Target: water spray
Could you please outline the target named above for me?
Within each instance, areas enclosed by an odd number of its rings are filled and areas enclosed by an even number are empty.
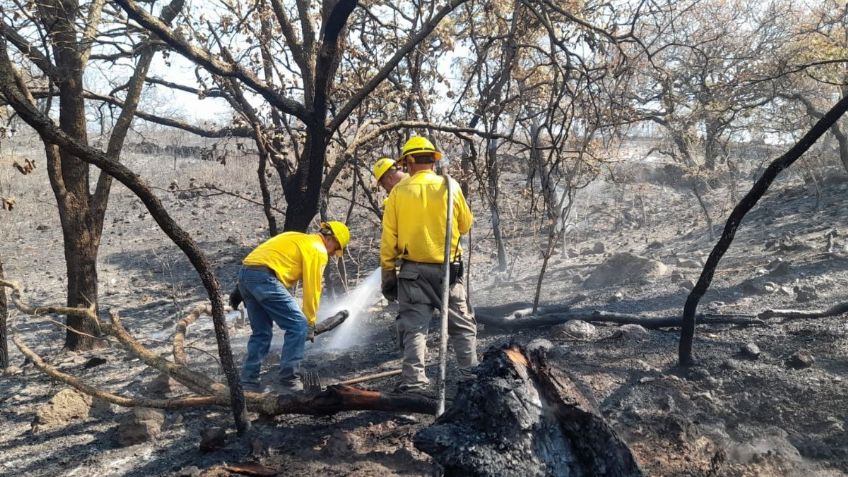
[[[335,299],[329,299],[322,302],[320,309],[322,316],[331,315],[344,311],[349,314],[347,318],[324,344],[324,349],[344,350],[363,340],[363,330],[361,326],[364,318],[368,313],[368,309],[379,299],[380,287],[380,269],[378,268],[366,276],[359,284],[344,295]]]

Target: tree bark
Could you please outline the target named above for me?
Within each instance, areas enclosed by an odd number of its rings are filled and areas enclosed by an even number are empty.
[[[502,271],[506,270],[507,264],[507,260],[505,246],[501,228],[498,200],[499,196],[498,190],[499,174],[496,141],[495,139],[489,139],[487,150],[488,176],[488,185],[490,196],[490,209],[493,234],[497,250],[498,270]]]
[[[271,405],[266,404],[262,406],[251,405],[252,409],[271,415],[290,414],[329,415],[344,411],[367,410],[407,413],[435,414],[436,408],[436,401],[424,397],[407,394],[394,394],[362,389],[347,385],[333,385],[316,395],[310,395],[294,397],[286,395],[281,395],[274,398]]]
[[[68,294],[67,307],[86,307],[92,304],[97,305],[98,282],[96,266],[98,247],[100,239],[100,228],[93,230],[86,227],[84,221],[78,219],[85,218],[88,214],[82,211],[65,211],[68,217],[63,222],[67,224],[63,229],[68,285]],[[97,325],[89,320],[74,316],[66,316],[66,324],[69,328],[66,334],[65,347],[70,350],[89,350],[99,346],[100,342],[91,336],[98,336]],[[81,331],[77,333],[71,329]]]
[[[0,370],[8,368],[9,364],[8,351],[8,336],[7,327],[8,305],[5,287],[0,287]],[[0,257],[0,280],[4,280],[5,278],[3,270],[2,257]]]
[[[553,326],[575,320],[597,323],[636,324],[648,329],[673,328],[682,326],[684,320],[679,316],[650,316],[622,313],[617,313],[600,310],[571,310],[560,312],[544,312],[543,307],[535,314],[525,315],[517,317],[493,313],[484,308],[477,307],[475,311],[475,317],[478,322],[491,329],[514,331],[518,330]],[[700,324],[709,325],[727,325],[754,326],[766,324],[762,319],[739,315],[699,315]]]
[[[708,236],[710,240],[714,240],[713,222],[711,217],[707,206],[699,189],[699,184],[697,180],[692,184],[692,190],[699,204],[704,215],[708,231]]]
[[[325,11],[320,46],[314,59],[312,75],[304,75],[304,83],[310,83],[311,96],[306,94],[308,115],[304,120],[307,130],[304,149],[295,173],[283,181],[283,188],[287,203],[287,211],[284,226],[284,231],[306,231],[313,217],[317,214],[320,200],[323,174],[329,136],[329,130],[326,124],[329,98],[344,46],[344,38],[342,33],[346,27],[347,21],[358,2],[354,0],[340,0],[330,9]]]
[[[317,214],[320,197],[324,163],[326,156],[326,132],[322,123],[309,126],[306,136],[306,143],[301,160],[295,173],[283,179],[283,189],[287,204],[284,231],[306,231],[313,217]]]
[[[748,192],[730,214],[722,234],[709,256],[697,283],[688,296],[684,307],[678,357],[680,365],[687,366],[694,364],[692,352],[696,322],[696,313],[698,304],[710,285],[719,262],[730,246],[738,228],[746,214],[752,209],[766,192],[779,173],[790,166],[804,154],[848,109],[848,96],[845,96],[837,103],[788,151],[770,164]]]
[[[96,260],[103,223],[103,215],[93,213],[89,179],[89,165],[66,150],[56,148],[53,144],[46,144],[46,158],[48,165],[48,175],[58,206],[62,228],[67,276],[67,306],[72,307],[85,307],[98,301]],[[78,12],[54,1],[40,3],[40,20],[50,26],[55,62],[58,73],[59,111],[59,127],[68,135],[83,144],[87,144],[87,123],[84,96],[83,77],[85,66],[83,62],[84,48],[77,41],[74,21]],[[68,329],[65,340],[65,347],[70,350],[89,350],[97,345],[96,339],[74,332],[74,329],[96,337],[97,333],[94,324],[70,316],[65,319]]]
[[[704,166],[710,171],[715,171],[717,166],[717,161],[719,145],[718,143],[719,127],[715,119],[707,119],[705,127],[704,162]]]
[[[836,123],[830,128],[836,138],[838,143],[839,149],[839,154],[840,160],[846,173],[848,173],[848,135],[846,135]]]
[[[272,208],[271,196],[266,175],[266,170],[269,159],[269,152],[262,134],[258,125],[254,126],[255,133],[254,137],[259,151],[259,157],[257,173],[262,198],[263,210],[269,226],[269,236],[273,237],[278,234],[276,218],[273,213]]]

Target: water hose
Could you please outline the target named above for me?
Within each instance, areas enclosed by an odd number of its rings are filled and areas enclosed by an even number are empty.
[[[443,268],[442,294],[441,305],[441,317],[439,359],[438,402],[436,416],[443,414],[445,409],[446,373],[448,326],[450,281],[450,266],[452,238],[453,210],[454,205],[451,180],[446,171],[443,175],[445,179],[447,194],[447,205],[446,228]]]

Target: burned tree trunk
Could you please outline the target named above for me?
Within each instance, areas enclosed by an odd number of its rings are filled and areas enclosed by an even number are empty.
[[[5,287],[0,287],[0,371],[9,367],[8,351],[7,315],[8,310],[8,306]],[[3,267],[2,262],[2,257],[0,257],[0,280],[4,279]]]
[[[104,218],[95,211],[90,188],[89,164],[65,150],[45,142],[48,175],[58,206],[63,235],[67,274],[67,307],[85,307],[97,303],[98,297],[96,264],[97,254]],[[86,111],[83,94],[86,47],[77,41],[75,24],[77,12],[56,1],[40,3],[40,19],[49,27],[59,79],[57,86],[59,97],[59,126],[65,133],[84,144],[88,143]],[[88,323],[70,316],[66,318],[68,329],[64,346],[71,350],[87,350],[96,346],[98,342],[95,338],[97,331]]]
[[[488,351],[477,373],[477,380],[461,386],[452,406],[431,426],[417,433],[413,442],[417,448],[431,455],[444,469],[445,475],[596,476],[638,476],[642,474],[629,448],[601,416],[590,401],[565,374],[547,363],[544,346],[526,350],[516,345]]]
[[[281,178],[284,195],[287,203],[284,231],[306,231],[310,223],[317,213],[320,197],[321,182],[326,156],[326,142],[327,136],[322,122],[307,126],[306,143],[303,152],[303,156],[294,174],[288,177]]]
[[[96,264],[102,226],[102,215],[98,224],[88,225],[89,212],[79,209],[71,209],[60,206],[59,209],[62,216],[65,254],[68,282],[68,288],[67,307],[87,307],[93,303],[96,307],[98,296],[98,281]],[[95,323],[79,317],[66,316],[67,330],[64,347],[70,350],[88,350],[98,347],[99,341],[95,338],[99,333]]]
[[[688,296],[684,306],[682,327],[678,353],[679,364],[686,367],[695,363],[692,352],[696,322],[696,313],[698,304],[710,285],[719,262],[730,246],[738,228],[746,214],[752,209],[766,192],[779,173],[790,166],[804,154],[848,109],[848,95],[846,95],[829,110],[791,149],[770,164],[748,192],[731,212],[721,236],[711,252],[696,284]]]

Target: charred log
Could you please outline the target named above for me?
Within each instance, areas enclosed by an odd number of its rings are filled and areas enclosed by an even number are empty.
[[[757,316],[763,319],[778,318],[782,318],[788,321],[798,319],[814,319],[838,316],[842,314],[848,313],[848,302],[834,305],[827,309],[802,310],[788,309],[766,309]]]
[[[513,330],[552,326],[564,323],[571,320],[579,320],[598,323],[631,324],[637,324],[649,329],[681,327],[683,323],[683,318],[679,316],[652,316],[610,312],[601,310],[575,310],[553,311],[564,308],[559,306],[540,307],[539,312],[535,315],[524,313],[525,309],[521,308],[511,313],[501,314],[489,310],[508,310],[512,308],[509,304],[498,308],[475,308],[475,314],[476,320],[489,328],[501,330]],[[702,314],[697,317],[700,325],[712,325],[725,324],[746,326],[757,325],[765,325],[764,321],[753,316],[741,315],[730,315]]]
[[[287,395],[274,396],[271,400],[266,401],[261,411],[273,415],[288,414],[329,415],[344,411],[371,410],[404,413],[436,414],[436,401],[425,397],[411,394],[404,394],[384,393],[340,384],[331,386],[318,394],[293,396]]]
[[[8,368],[9,364],[8,356],[7,331],[7,316],[8,306],[5,288],[6,287],[0,286],[0,370]],[[2,258],[0,258],[0,280],[4,280]]]
[[[461,386],[452,406],[431,426],[417,433],[414,440],[415,446],[433,457],[447,475],[594,476],[638,476],[642,474],[628,446],[603,419],[587,396],[562,372],[548,364],[543,347],[537,347],[528,351],[514,344],[498,349],[489,349],[477,371],[477,379]]]

